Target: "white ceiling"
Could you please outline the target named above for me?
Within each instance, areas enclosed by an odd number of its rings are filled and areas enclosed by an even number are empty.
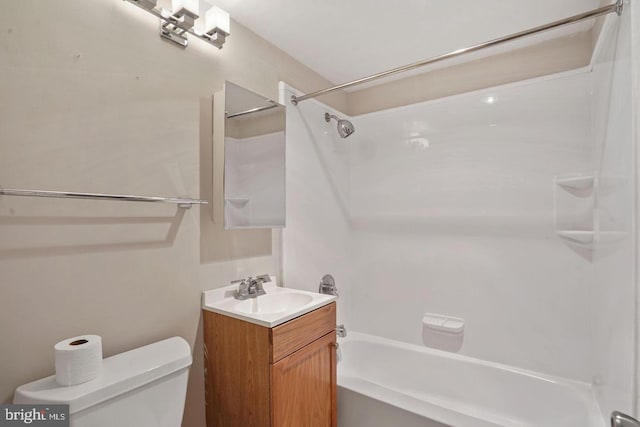
[[[361,0],[203,0],[229,11],[233,19],[247,27],[334,83],[341,83],[355,79],[543,24],[598,7],[599,0],[404,0],[397,1]],[[592,23],[575,25],[536,36],[524,44],[529,44],[571,33],[588,30]],[[232,43],[233,31],[233,27],[227,43]],[[521,41],[510,48],[524,45]]]

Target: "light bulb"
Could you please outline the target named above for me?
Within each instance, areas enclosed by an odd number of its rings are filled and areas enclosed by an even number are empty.
[[[187,12],[196,17],[199,15],[199,4],[198,0],[172,0],[172,11],[175,15],[183,9]]]
[[[226,35],[230,35],[230,18],[228,13],[217,6],[213,6],[206,12],[205,17],[205,32],[209,34],[216,31],[221,31]]]

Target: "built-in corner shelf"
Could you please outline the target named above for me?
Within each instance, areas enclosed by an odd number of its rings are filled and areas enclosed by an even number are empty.
[[[627,238],[628,234],[626,231],[600,231],[598,235],[598,241],[604,243],[618,242]]]
[[[595,208],[598,180],[595,174],[555,176],[554,183],[554,221],[556,235],[567,243],[591,250],[599,239],[596,210]]]
[[[556,230],[556,234],[560,237],[574,243],[577,243],[587,245],[592,245],[595,241],[595,231],[591,230]]]
[[[623,240],[628,236],[628,233],[623,231],[597,231],[599,232],[584,230],[586,231],[574,230],[556,230],[556,234],[561,238],[570,242],[585,245],[591,245],[595,243],[611,243]]]
[[[593,249],[599,245],[614,245],[630,236],[627,231],[613,230],[618,224],[609,220],[606,224],[602,222],[597,207],[603,197],[610,196],[625,184],[625,181],[615,177],[600,177],[594,174],[583,175],[575,174],[554,177],[554,223],[556,235],[576,251],[590,260]]]
[[[595,178],[592,174],[587,176],[582,176],[560,177],[555,180],[556,184],[561,187],[567,190],[591,190],[594,186]]]

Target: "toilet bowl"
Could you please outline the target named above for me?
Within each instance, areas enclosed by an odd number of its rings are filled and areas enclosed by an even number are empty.
[[[59,386],[53,375],[18,387],[14,395],[14,404],[69,404],[70,427],[179,427],[182,421],[187,387],[188,372],[192,359],[189,345],[183,338],[174,337],[104,359],[102,370],[98,377],[88,382],[72,386]]]

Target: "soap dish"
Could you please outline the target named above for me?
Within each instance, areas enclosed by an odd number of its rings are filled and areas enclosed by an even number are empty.
[[[433,313],[425,313],[422,320],[424,326],[428,328],[439,332],[451,334],[462,334],[464,331],[464,319],[457,317]]]

